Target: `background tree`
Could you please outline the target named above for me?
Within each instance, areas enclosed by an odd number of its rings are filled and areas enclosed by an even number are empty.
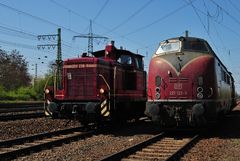
[[[0,83],[5,90],[6,91],[15,90],[19,88],[20,87],[25,87],[30,85],[31,80],[30,76],[28,72],[28,67],[27,69],[28,64],[24,58],[23,55],[20,55],[19,51],[15,50],[12,50],[9,55],[5,50],[0,49]]]

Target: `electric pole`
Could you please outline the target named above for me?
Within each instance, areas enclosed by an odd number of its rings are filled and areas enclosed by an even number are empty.
[[[37,80],[37,62],[35,65],[35,80]]]
[[[57,48],[57,56],[56,60],[57,70],[56,80],[57,84],[57,88],[60,89],[62,88],[62,80],[61,82],[62,74],[62,64],[63,66],[61,47],[61,30],[62,29],[58,28],[58,32],[57,34],[43,35],[38,35],[38,40],[44,40],[48,39],[49,40],[53,40],[53,42],[56,38],[57,36],[57,44],[51,44],[37,45],[37,48],[40,49],[40,48],[45,49],[47,47],[49,49],[55,49],[56,46]]]
[[[35,69],[31,69],[35,71],[35,74],[33,80],[33,85],[35,88],[36,84],[38,75],[37,77],[38,73],[37,75],[37,66],[38,68],[37,63],[34,64],[36,65],[32,64],[32,66],[35,66]]]
[[[90,23],[89,32],[88,34],[81,34],[73,37],[73,41],[75,38],[87,38],[88,40],[88,55],[92,54],[93,52],[93,39],[102,39],[106,40],[109,38],[98,35],[93,34],[92,29],[92,22],[90,19]]]

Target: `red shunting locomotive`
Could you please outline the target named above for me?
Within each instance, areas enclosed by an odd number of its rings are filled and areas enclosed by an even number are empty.
[[[231,110],[235,102],[235,97],[234,80],[231,74],[223,64],[205,40],[199,38],[189,37],[178,37],[163,41],[150,61],[148,77],[148,100],[146,104],[146,109],[145,113],[152,118],[153,121],[158,121],[164,126],[200,126],[216,122],[218,117],[223,115]]]
[[[146,94],[146,72],[144,71],[143,56],[122,49],[118,49],[114,46],[114,42],[112,42],[103,50],[93,52],[91,58],[84,53],[81,58],[68,59],[63,62],[62,72],[62,77],[58,79],[55,75],[54,87],[49,87],[45,89],[45,96],[46,100],[45,111],[46,115],[50,115],[52,117],[57,117],[74,118],[84,123],[89,123],[108,120],[123,120],[135,118],[138,118],[144,115],[145,103],[147,99]]]

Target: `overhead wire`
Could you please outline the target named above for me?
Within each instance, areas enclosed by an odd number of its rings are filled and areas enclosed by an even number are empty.
[[[239,40],[240,38],[240,34],[236,31],[232,29],[228,26],[224,24],[223,23],[218,21],[219,20],[213,19],[212,18],[213,21],[222,26],[234,34],[234,36],[238,36]],[[208,14],[207,14],[201,10],[199,8],[195,7],[196,10],[202,14],[206,16],[208,16]]]
[[[58,2],[57,2],[54,0],[49,0],[49,1],[58,6],[68,11],[72,11],[70,12],[81,18],[85,20],[89,21],[90,19],[86,17],[71,9],[70,9],[67,7]]]
[[[195,13],[199,20],[205,31],[209,37],[211,41],[216,49],[217,51],[218,49],[218,48],[214,42],[212,37],[209,32],[206,26],[201,18],[201,17],[197,11],[197,8],[193,5],[192,0],[188,0],[188,1],[192,7]]]
[[[83,16],[76,11],[73,10],[63,5],[58,2],[57,2],[54,0],[49,0],[49,1],[54,3],[55,4],[59,7],[64,9],[68,11],[72,11],[70,12],[74,14],[77,16],[83,17],[86,21],[90,22],[91,19],[89,18],[85,18],[87,17]],[[118,33],[115,32],[115,34],[116,34],[120,37],[124,39],[129,40],[129,41],[142,46],[144,44],[142,44],[138,42],[135,41],[137,40],[132,40],[128,38],[122,36]],[[111,29],[103,25],[96,22],[97,21],[92,21],[92,23],[97,25],[103,29],[107,31],[110,31]],[[84,32],[89,28],[89,24],[88,26],[84,31]],[[108,36],[107,36],[107,37],[111,38]]]
[[[240,13],[240,9],[238,8],[236,4],[235,4],[230,0],[228,0],[232,6],[233,7]]]
[[[109,0],[106,0],[105,2],[97,13],[96,15],[92,20],[92,21],[96,21],[96,20],[100,15],[109,2]]]
[[[216,23],[221,25],[233,32],[236,33],[235,31],[234,31],[230,28],[223,24],[222,21],[218,21],[218,17],[217,16],[215,20],[215,18],[210,16],[208,10],[207,6],[204,3],[206,10],[207,8],[207,13],[205,13],[199,9],[197,8],[192,4],[191,5],[194,10],[194,11],[198,17],[201,23],[205,30],[212,42],[215,48],[218,50],[218,48],[212,39],[211,35],[210,34],[209,30],[207,30],[205,25],[201,19],[200,15],[198,14],[197,10],[201,12],[201,13],[205,15],[209,18],[212,18],[210,19],[216,22]],[[225,49],[226,50],[228,49],[226,48],[224,43],[220,35],[215,26],[214,25],[215,29],[215,30],[221,42],[222,42]],[[214,4],[217,6],[217,7],[221,9],[221,11],[225,11],[226,10],[219,5]],[[230,60],[230,49],[228,52],[229,58]],[[222,59],[223,62],[226,59]],[[231,62],[230,65],[231,66],[232,66]],[[230,15],[232,14],[227,13]],[[190,0],[189,0],[190,2],[192,1]],[[231,68],[235,69],[232,67],[231,67]],[[238,32],[237,34],[239,35]]]
[[[76,11],[73,10],[65,6],[60,3],[55,1],[56,0],[49,0],[49,1],[59,7],[64,9],[73,14],[83,19],[85,19],[83,20],[90,22],[88,21],[92,20],[82,15]]]
[[[138,9],[132,14],[120,23],[108,31],[107,33],[110,33],[114,31],[124,25],[137,15],[148,6],[154,1],[152,0],[150,0],[145,3]]]
[[[237,19],[239,18],[237,18],[232,15],[225,9],[223,7],[213,0],[210,0],[213,4],[222,9],[223,12],[227,14],[225,15],[227,15],[233,20],[240,25],[240,21]]]
[[[32,40],[36,40],[37,42],[37,35],[30,33],[28,33],[24,31],[16,29],[12,29],[17,27],[15,27],[10,26],[12,27],[11,28],[9,27],[5,27],[8,25],[1,23],[0,24],[3,24],[1,25],[0,26],[0,33],[10,36],[14,36],[16,37]],[[1,42],[8,45],[13,46],[21,47],[22,48],[31,49],[35,48],[34,46],[18,43],[10,42],[2,40]],[[65,47],[70,48],[72,49],[73,47],[66,42],[67,41],[62,40],[62,46]],[[53,42],[52,40],[49,41]]]
[[[29,33],[22,31],[14,29],[0,25],[0,33],[10,36],[12,36],[26,39],[31,40],[36,40],[37,42],[37,35],[30,33]],[[65,47],[72,48],[69,44],[66,43],[68,42],[63,41],[62,45]],[[2,24],[1,22],[0,24]]]
[[[105,2],[95,16],[92,20],[88,20],[93,22],[97,21],[96,20],[100,15],[107,5],[109,1],[110,0],[106,0]],[[88,25],[87,26],[83,31],[83,33],[87,31],[89,28],[90,30],[90,24]]]
[[[123,35],[124,36],[128,36],[136,33],[146,29],[152,26],[157,23],[158,23],[163,20],[169,17],[185,8],[191,4],[192,3],[189,3],[185,4],[171,11],[163,16],[159,18],[158,18],[150,23],[136,29],[130,32]],[[197,0],[193,0],[192,2],[193,2]]]
[[[209,9],[205,2],[205,0],[203,0],[203,4],[205,5],[203,5],[205,8],[207,13],[208,23],[208,32],[210,35],[210,24],[209,19],[215,19],[219,24],[221,21],[218,21],[218,17],[222,14],[220,14],[218,9],[217,12],[215,15],[211,15],[209,11]],[[222,38],[219,33],[215,25],[213,23],[213,26],[217,35],[225,50],[227,50],[226,46],[223,40],[222,39]],[[222,21],[223,19],[223,16],[221,16]]]
[[[16,36],[18,37],[27,39],[32,40],[37,40],[37,39],[36,35],[30,34],[31,33],[27,33],[23,31],[21,31],[7,27],[0,25],[0,32],[8,35]]]
[[[0,6],[4,8],[6,8],[10,10],[14,11],[18,13],[20,13],[27,16],[40,21],[54,26],[61,27],[61,28],[73,33],[78,34],[79,34],[79,33],[66,27],[55,23],[50,21],[37,16],[35,16],[31,14],[20,10],[13,7],[7,5],[0,2]]]
[[[19,10],[15,8],[9,6],[0,2],[0,6],[1,6],[10,10],[15,11],[15,12],[20,13],[27,16],[35,19],[45,23],[50,24],[55,26],[60,27],[70,32],[77,34],[80,34],[77,32],[72,30],[60,25],[54,23],[50,21],[37,16],[35,16],[26,12]],[[31,37],[35,35],[27,33],[26,32],[18,31],[14,29],[12,29],[2,26],[3,27],[6,29],[11,30],[11,31],[15,30],[15,32],[19,32],[18,33],[31,36]],[[68,43],[67,45],[67,42],[63,41],[62,45],[66,47],[72,48],[72,45],[71,47]],[[36,34],[35,36],[37,36]]]
[[[80,17],[89,22],[91,19],[81,15],[81,14],[76,11],[73,10],[63,5],[58,2],[57,2],[54,0],[48,0],[59,7],[65,9],[63,10],[71,11],[71,13],[73,13],[75,15]],[[114,33],[120,37],[120,38],[125,39],[137,45],[142,46],[147,46],[143,44],[139,42],[138,42],[135,40],[133,40],[125,36],[123,36],[115,31],[113,31]],[[107,31],[110,31],[111,29],[103,25],[96,22],[97,21],[92,21],[92,23],[97,25],[103,29]],[[88,27],[84,29],[84,31],[85,33],[88,28],[89,30],[89,24]],[[106,36],[109,37],[111,40],[110,36]]]
[[[84,16],[79,13],[78,12],[71,9],[65,6],[60,3],[55,1],[56,0],[48,0],[57,6],[64,9],[64,10],[68,10],[66,11],[70,12],[75,15],[89,22],[91,21],[91,19]],[[100,15],[104,9],[107,5],[109,1],[110,0],[106,0],[105,2],[98,12],[94,18],[96,20]],[[87,28],[84,29],[83,33],[86,32],[87,29],[89,29],[90,25],[88,25]],[[95,23],[97,22],[93,21],[91,22]],[[102,27],[102,26],[98,24],[98,25]],[[77,35],[79,35],[78,33]]]

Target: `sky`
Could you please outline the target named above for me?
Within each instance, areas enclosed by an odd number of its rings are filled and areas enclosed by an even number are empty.
[[[38,35],[56,35],[58,28],[61,28],[62,48],[62,55],[63,59],[77,57],[88,50],[88,39],[78,37],[73,39],[74,36],[85,35],[89,33],[90,25],[90,21],[92,21],[92,32],[96,36],[108,37],[108,40],[102,39],[94,39],[93,44],[94,51],[104,49],[106,44],[113,40],[117,48],[123,47],[125,49],[144,55],[145,69],[148,70],[148,64],[160,41],[179,36],[184,36],[186,30],[189,30],[189,36],[202,38],[208,41],[215,52],[228,69],[233,75],[237,92],[240,93],[240,54],[238,51],[240,48],[240,0],[139,0],[40,0],[0,0],[0,48],[9,52],[16,49],[22,54],[28,63],[29,73],[34,77],[37,63],[37,73],[38,77],[43,76],[48,70],[49,63],[55,60],[57,55],[57,48],[42,48],[38,49],[36,45],[57,44],[56,39],[38,39]]]

